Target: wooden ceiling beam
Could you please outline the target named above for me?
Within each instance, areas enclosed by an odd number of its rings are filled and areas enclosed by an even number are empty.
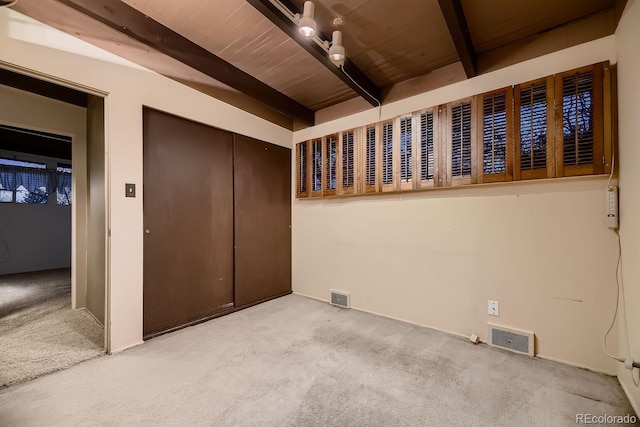
[[[300,120],[313,126],[315,119],[314,111],[271,87],[165,26],[147,16],[143,13],[119,0],[56,0],[86,15],[195,69],[245,94],[286,115]]]
[[[65,102],[85,108],[88,106],[88,98],[86,93],[70,88],[22,74],[5,69],[0,69],[0,84],[12,87],[33,93],[53,99]]]
[[[344,72],[330,60],[326,51],[312,40],[305,37],[299,33],[297,25],[293,22],[269,0],[246,0],[255,8],[282,30],[321,63],[325,67],[333,73],[368,102],[372,105],[377,107],[381,101],[381,89],[361,71],[347,56],[343,66]],[[300,12],[291,1],[284,0],[279,1],[290,11],[295,14]],[[318,32],[318,36],[323,40],[330,40],[326,36]]]
[[[473,45],[468,26],[460,0],[438,0],[439,4],[460,59],[468,79],[477,75],[477,54]]]

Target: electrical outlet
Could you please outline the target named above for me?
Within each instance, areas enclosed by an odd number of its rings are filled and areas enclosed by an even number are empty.
[[[488,314],[494,316],[499,316],[499,301],[489,300],[488,303]]]

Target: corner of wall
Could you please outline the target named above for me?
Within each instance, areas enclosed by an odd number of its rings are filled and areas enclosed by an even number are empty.
[[[640,215],[640,159],[640,148],[638,144],[637,121],[640,116],[640,106],[637,101],[640,96],[640,56],[637,52],[637,45],[640,38],[640,2],[629,1],[616,31],[616,50],[618,65],[618,133],[620,186],[620,232],[622,248],[621,280],[623,293],[622,308],[618,318],[620,342],[618,350],[622,357],[630,357],[640,361],[640,311],[636,308],[640,306],[640,266],[637,261],[640,256],[640,223],[636,220]],[[639,414],[640,403],[639,370],[629,371],[621,364],[618,368],[618,378],[637,414]]]

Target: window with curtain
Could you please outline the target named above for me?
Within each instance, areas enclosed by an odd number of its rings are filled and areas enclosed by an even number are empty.
[[[10,202],[22,204],[47,204],[49,194],[56,190],[54,184],[56,180],[55,174],[51,171],[46,169],[45,164],[6,159],[0,159],[0,184],[2,192],[1,199],[4,202]]]
[[[56,193],[57,205],[71,205],[72,189],[71,179],[72,175],[70,165],[59,165],[55,170],[46,168],[45,164],[41,163],[7,159],[0,159],[0,202],[24,204],[48,204],[50,194]]]
[[[57,204],[60,205],[70,206],[72,201],[72,170],[70,165],[64,165],[60,164],[57,166],[56,173],[57,183],[56,187],[57,195]]]

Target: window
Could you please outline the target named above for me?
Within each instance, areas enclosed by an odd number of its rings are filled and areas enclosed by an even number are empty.
[[[322,191],[322,140],[313,140],[312,143],[312,192],[318,192]]]
[[[382,183],[385,185],[393,184],[393,122],[383,123],[382,140]]]
[[[480,171],[477,182],[490,182],[505,181],[513,179],[513,158],[512,154],[513,140],[513,121],[512,88],[507,88],[481,96],[481,116],[479,133],[481,140],[479,148],[481,154]]]
[[[48,201],[48,196],[55,178],[50,171],[47,170],[45,165],[40,163],[6,159],[0,159],[0,201],[5,202],[11,202],[21,204],[46,204]]]
[[[301,143],[298,149],[298,194],[302,195],[308,186],[313,196],[353,194],[421,189],[462,185],[608,173],[610,169],[613,131],[611,120],[612,108],[611,77],[609,63],[601,63],[561,73],[511,87],[506,87],[380,122]]]
[[[413,177],[412,156],[412,117],[405,117],[400,120],[400,178],[401,182],[411,182]]]
[[[556,108],[561,109],[561,118],[556,123],[556,151],[558,155],[556,159],[557,176],[566,176],[604,173],[603,147],[603,64],[592,66],[569,72],[556,76]]]
[[[369,188],[373,187],[375,190],[376,180],[376,126],[371,126],[366,128],[366,156],[365,154],[366,162],[366,186]]]
[[[471,177],[472,171],[472,105],[470,101],[466,101],[450,107],[450,126],[451,138],[450,153],[451,157],[450,161],[451,175],[452,179]],[[466,183],[466,181],[457,181],[461,183]]]
[[[483,114],[483,173],[486,175],[506,172],[507,118],[506,92],[502,92],[484,97]]]
[[[562,106],[563,120],[564,165],[567,166],[593,163],[593,141],[594,137],[593,122],[593,72],[588,72],[563,78],[563,102]]]
[[[297,193],[298,197],[302,197],[307,196],[308,174],[308,144],[305,142],[297,145]]]
[[[337,183],[337,137],[333,135],[325,138],[325,147],[326,151],[325,160],[325,166],[324,170],[326,171],[325,182],[325,195],[332,195],[336,193]]]
[[[72,170],[70,165],[63,165],[59,164],[56,169],[57,183],[56,189],[57,193],[57,198],[56,200],[58,205],[70,206],[72,201]]]
[[[429,181],[434,179],[435,174],[434,133],[434,127],[433,112],[429,111],[430,112],[423,112],[420,116],[420,161],[421,175],[420,177],[422,181]]]
[[[342,133],[342,148],[341,146],[342,154],[342,187],[343,193],[349,193],[353,192],[355,183],[354,162],[354,131],[350,131]]]
[[[554,117],[552,105],[553,97],[549,103],[550,96],[553,92],[553,84],[552,79],[544,79],[529,84],[517,86],[515,91],[516,105],[515,117],[517,130],[516,135],[517,143],[516,178],[527,179],[549,177],[553,176],[553,168],[551,164],[553,159],[553,148],[550,144],[553,136],[552,128]]]

